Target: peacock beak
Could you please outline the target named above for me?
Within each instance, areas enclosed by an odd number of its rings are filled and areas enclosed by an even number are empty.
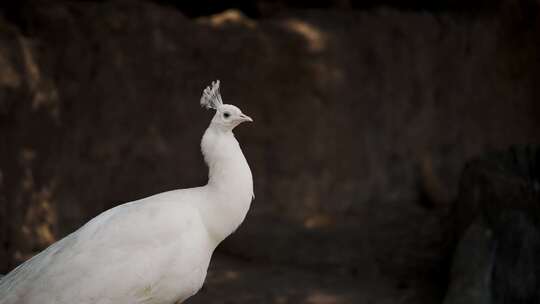
[[[248,116],[244,114],[240,114],[240,120],[243,122],[247,121],[248,122],[253,122],[253,119]]]

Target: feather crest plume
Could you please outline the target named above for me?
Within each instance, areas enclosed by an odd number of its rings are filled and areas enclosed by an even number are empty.
[[[201,106],[206,108],[209,109],[216,109],[216,110],[223,104],[219,89],[220,84],[220,80],[215,80],[217,81],[212,82],[211,86],[206,87],[206,88],[203,92],[200,102]]]

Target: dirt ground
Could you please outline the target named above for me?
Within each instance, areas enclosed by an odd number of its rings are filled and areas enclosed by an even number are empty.
[[[366,304],[372,303],[385,304],[413,303],[417,300],[411,290],[402,287],[386,288],[387,284],[362,279],[362,274],[358,272],[348,272],[341,269],[327,270],[320,270],[312,268],[297,268],[284,265],[244,260],[222,254],[216,254],[213,259],[204,286],[200,292],[185,302],[191,304],[210,304],[214,303],[237,304],[247,303],[276,304],[296,303],[303,304]]]

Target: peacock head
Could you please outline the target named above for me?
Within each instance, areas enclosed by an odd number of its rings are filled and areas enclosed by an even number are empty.
[[[211,83],[213,84],[207,87],[203,92],[200,102],[203,107],[216,110],[216,113],[213,118],[211,124],[212,125],[224,131],[230,131],[243,122],[252,122],[253,120],[248,116],[242,113],[242,111],[236,106],[228,104],[223,104],[219,89],[220,82],[217,80]]]

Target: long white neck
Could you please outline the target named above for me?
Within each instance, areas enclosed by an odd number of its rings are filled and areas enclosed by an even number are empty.
[[[205,160],[209,168],[209,180],[205,187],[209,196],[202,209],[202,213],[209,233],[216,242],[216,246],[236,229],[243,221],[249,209],[253,196],[253,186],[252,175],[248,164],[243,154],[238,142],[230,130],[224,130],[211,124],[204,134],[201,144],[201,149]]]

